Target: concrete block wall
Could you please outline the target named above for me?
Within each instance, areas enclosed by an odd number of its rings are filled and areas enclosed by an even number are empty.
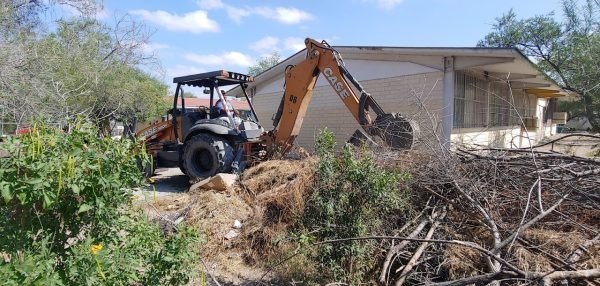
[[[432,114],[437,121],[441,120],[442,98],[442,72],[437,72],[360,81],[366,91],[371,94],[386,112],[398,112],[418,122],[421,127],[421,140],[429,140],[434,132],[430,117]],[[359,125],[338,96],[329,85],[316,85],[313,94],[313,98],[310,104],[299,135],[296,140],[296,144],[308,150],[313,150],[315,139],[321,129],[326,127],[335,134],[338,146],[342,146],[360,126]],[[254,104],[261,123],[267,131],[273,128],[271,119],[279,106],[283,92],[283,86],[279,92],[259,93],[254,96]],[[425,112],[424,107],[429,112]]]

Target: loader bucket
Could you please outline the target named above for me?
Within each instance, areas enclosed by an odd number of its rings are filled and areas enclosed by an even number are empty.
[[[378,116],[373,125],[369,129],[369,133],[373,136],[379,137],[384,145],[396,150],[404,150],[411,149],[419,135],[419,129],[418,124],[414,121],[406,118],[397,113],[386,113]]]

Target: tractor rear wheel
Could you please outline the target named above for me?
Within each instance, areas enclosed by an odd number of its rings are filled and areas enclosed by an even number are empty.
[[[195,183],[219,173],[223,173],[230,172],[234,158],[234,154],[233,149],[227,140],[220,137],[209,134],[198,134],[189,139],[184,145],[182,166],[185,170],[190,180],[191,185]]]

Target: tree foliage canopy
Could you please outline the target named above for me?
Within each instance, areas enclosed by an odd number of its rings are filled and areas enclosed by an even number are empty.
[[[258,60],[257,60],[256,64],[248,68],[248,74],[252,76],[255,76],[263,72],[279,63],[280,59],[280,57],[279,53],[275,52],[274,52],[270,54],[270,55],[262,57]]]
[[[600,10],[600,2],[591,0],[580,1],[574,0],[563,0],[563,19],[557,19],[554,14],[540,15],[525,19],[518,19],[516,14],[511,10],[496,20],[492,31],[477,45],[492,47],[515,47],[537,63],[540,69],[556,81],[566,90],[581,94],[581,100],[564,105],[572,116],[586,116],[595,130],[600,130]]]
[[[0,104],[7,107],[6,121],[26,122],[33,117],[43,117],[51,122],[63,125],[76,116],[84,116],[105,127],[110,120],[129,121],[136,117],[141,121],[154,116],[165,109],[165,103],[163,99],[167,92],[167,86],[143,71],[142,66],[154,61],[143,53],[143,45],[147,42],[149,35],[145,28],[126,16],[117,21],[114,27],[101,23],[92,16],[87,16],[59,19],[53,23],[53,29],[44,29],[37,14],[53,5],[54,1],[34,1],[12,0],[0,5],[0,28],[3,32],[0,36]],[[87,0],[65,0],[61,3],[82,8],[98,4]]]

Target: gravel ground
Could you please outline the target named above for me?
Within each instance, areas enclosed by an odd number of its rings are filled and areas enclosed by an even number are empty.
[[[559,141],[553,144],[547,145],[537,149],[537,150],[542,151],[551,151],[560,153],[565,154],[578,156],[583,157],[591,157],[594,152],[596,148],[600,147],[600,139],[586,137],[572,136]],[[548,142],[562,137],[569,134],[557,134],[548,138],[543,142]],[[599,135],[597,134],[590,134],[593,135]]]
[[[153,199],[155,197],[164,197],[174,195],[188,191],[189,187],[189,183],[186,175],[185,175],[177,168],[162,168],[157,170],[155,176],[152,177],[154,184],[149,184],[145,187],[134,191],[134,195],[138,197],[141,200]]]

